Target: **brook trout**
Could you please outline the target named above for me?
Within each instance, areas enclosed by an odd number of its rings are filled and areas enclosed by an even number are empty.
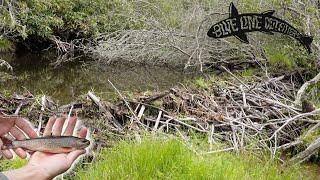
[[[46,137],[42,137],[30,139],[22,140],[16,140],[12,141],[8,140],[9,141],[5,142],[1,149],[9,149],[22,148],[26,150],[33,151],[38,151],[52,153],[65,153],[80,149],[84,149],[90,145],[90,141],[86,139],[72,136],[48,136]]]

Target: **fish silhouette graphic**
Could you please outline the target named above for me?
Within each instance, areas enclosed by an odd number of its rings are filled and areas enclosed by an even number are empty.
[[[261,13],[249,13],[239,14],[236,8],[232,2],[229,8],[229,18],[223,20],[213,25],[209,30],[207,34],[209,37],[216,38],[222,38],[230,36],[235,36],[241,41],[245,43],[249,43],[246,33],[249,32],[257,31],[273,35],[273,31],[274,32],[285,34],[290,36],[294,38],[300,42],[305,48],[310,55],[311,51],[311,44],[313,40],[313,36],[308,36],[301,33],[287,22],[283,20],[273,16],[275,11],[271,10]]]

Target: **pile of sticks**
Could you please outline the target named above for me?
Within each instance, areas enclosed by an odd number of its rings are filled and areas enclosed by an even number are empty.
[[[178,135],[187,140],[189,135],[196,133],[207,136],[211,148],[214,144],[223,142],[225,148],[217,150],[209,149],[208,153],[214,153],[224,151],[236,151],[258,149],[263,150],[267,149],[274,155],[278,152],[303,144],[303,138],[309,135],[318,129],[320,125],[320,109],[316,109],[306,100],[302,100],[302,107],[294,101],[298,91],[293,83],[281,76],[275,78],[252,81],[234,80],[220,80],[207,87],[201,89],[182,85],[163,92],[156,92],[137,96],[133,99],[128,99],[110,82],[121,99],[116,104],[103,101],[92,92],[88,92],[86,100],[82,99],[75,103],[59,106],[45,96],[35,97],[30,93],[20,96],[16,95],[10,99],[0,96],[0,110],[2,114],[28,116],[38,127],[39,132],[43,128],[47,119],[52,115],[71,114],[72,111],[77,111],[84,123],[92,129],[93,134],[97,134],[97,141],[105,131],[123,135],[129,132],[138,133],[148,131],[155,133],[162,133]],[[320,149],[319,136],[307,149],[293,158],[293,162],[302,162]]]
[[[182,66],[186,69],[190,67],[198,67],[202,71],[206,68],[217,68],[221,65],[227,66],[231,66],[236,69],[240,69],[246,67],[258,67],[257,64],[263,64],[267,61],[259,55],[264,52],[256,46],[231,42],[224,39],[221,40],[211,39],[207,36],[205,30],[201,28],[196,33],[189,33],[172,31],[148,30],[125,30],[101,35],[96,46],[92,46],[86,49],[96,59],[100,59],[100,62],[111,63],[121,60],[130,62],[161,65],[168,64]]]
[[[214,143],[223,142],[228,145],[224,149],[205,152],[212,153],[231,150],[237,152],[246,149],[268,149],[272,155],[276,155],[276,153],[304,143],[303,138],[316,131],[320,124],[319,117],[320,109],[316,109],[309,101],[303,100],[302,105],[298,105],[295,101],[297,91],[292,82],[284,81],[284,76],[268,79],[262,79],[256,82],[244,82],[239,79],[235,82],[231,81],[225,81],[216,83],[204,90],[199,90],[195,88],[188,88],[184,86],[172,88],[168,91],[157,93],[147,96],[140,96],[133,100],[126,100],[122,94],[115,88],[121,99],[118,104],[106,107],[96,100],[99,99],[90,92],[88,95],[107,115],[108,122],[114,126],[113,130],[117,131],[127,129],[177,134],[184,139],[188,139],[188,134],[196,132],[202,134],[206,134],[210,145],[214,145]],[[319,140],[317,139],[305,150],[292,159],[293,162],[301,162],[319,149]]]
[[[120,29],[114,32],[108,32],[100,34],[88,48],[84,48],[84,51],[94,55],[93,57],[107,63],[116,62],[120,60],[124,61],[163,65],[164,63],[182,65],[187,69],[189,67],[197,67],[201,71],[207,67],[215,69],[222,65],[240,69],[246,67],[255,67],[263,65],[268,62],[266,53],[264,52],[265,40],[260,33],[256,38],[254,34],[250,34],[250,44],[243,44],[233,38],[217,39],[207,37],[207,32],[214,23],[222,20],[228,17],[228,5],[223,1],[217,1],[208,9],[208,4],[196,3],[190,3],[182,14],[176,17],[178,22],[183,22],[177,27],[171,28],[167,26],[158,18],[151,14],[143,18],[146,27],[142,29]],[[319,42],[316,41],[320,27],[312,22],[319,20],[319,13],[305,13],[306,7],[316,7],[316,1],[309,1],[311,2],[300,4],[296,2],[281,5],[277,12],[278,17],[285,16],[289,12],[293,14],[293,18],[301,18],[306,24],[301,26],[305,29],[306,34],[315,36],[312,46],[315,50],[315,55],[318,56],[318,60],[314,58],[314,64],[319,65],[320,53]],[[261,2],[255,5],[262,9],[274,9],[274,3],[267,3]],[[249,7],[242,7],[243,4],[239,3],[239,9],[246,9]],[[132,17],[139,19],[139,13]]]

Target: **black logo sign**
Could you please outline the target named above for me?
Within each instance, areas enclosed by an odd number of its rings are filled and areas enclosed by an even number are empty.
[[[312,36],[307,36],[302,34],[288,23],[287,22],[276,17],[272,16],[275,11],[273,10],[267,11],[261,14],[257,13],[249,13],[239,14],[236,8],[232,2],[229,8],[229,18],[221,21],[213,25],[210,29],[207,34],[209,37],[218,38],[222,38],[230,36],[235,36],[241,41],[245,43],[249,43],[246,33],[249,32],[257,31],[269,34],[273,34],[273,32],[276,32],[288,35],[296,39],[305,47],[309,54],[311,53],[311,44],[313,40]]]

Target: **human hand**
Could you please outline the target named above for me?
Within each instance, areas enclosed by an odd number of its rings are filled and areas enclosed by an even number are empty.
[[[26,135],[30,137],[31,138],[36,138],[37,136],[36,132],[33,129],[31,125],[27,120],[20,117],[6,116],[4,117],[0,116],[0,151],[6,158],[10,159],[14,156],[13,155],[10,150],[1,150],[1,147],[3,143],[4,138],[8,139],[9,138],[13,139],[22,140],[27,138]],[[22,158],[26,158],[27,156],[26,151],[21,148],[17,148],[13,150],[18,156]]]
[[[68,170],[76,159],[87,151],[83,150],[77,150],[67,153],[55,154],[40,152],[36,152],[32,155],[26,168],[31,169],[35,169],[45,177],[44,179],[51,179],[60,174]],[[62,133],[62,129],[66,118],[55,118],[51,117],[48,122],[44,131],[43,136],[51,136],[51,132],[53,136],[72,136],[77,121],[77,117],[71,117],[68,122],[67,126],[64,133]],[[85,138],[87,134],[87,128],[84,127],[80,129],[78,134],[80,138]]]

